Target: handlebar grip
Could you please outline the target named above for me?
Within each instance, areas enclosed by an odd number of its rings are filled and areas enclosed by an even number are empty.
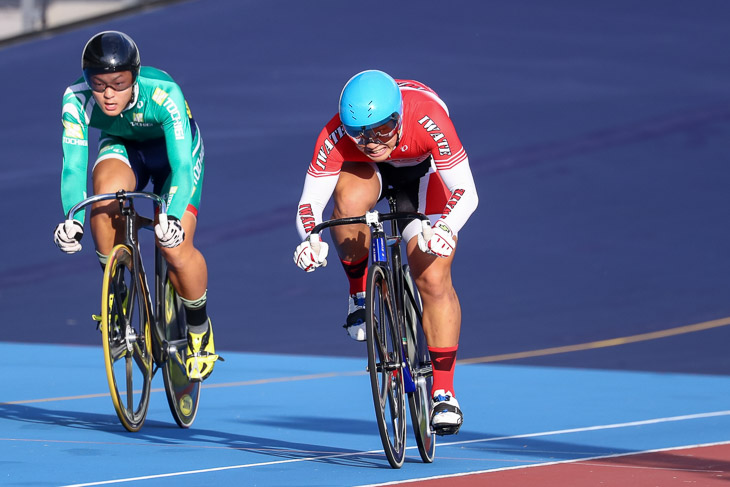
[[[158,218],[159,224],[163,232],[166,232],[167,228],[168,228],[169,224],[167,216],[167,213],[161,212],[158,214]]]
[[[433,231],[429,221],[427,220],[422,220],[422,233],[424,237],[427,241],[431,239],[433,235]]]
[[[315,254],[319,255],[321,248],[321,240],[318,233],[312,231],[308,238],[311,247]],[[327,261],[325,258],[322,262],[323,267],[327,266]]]
[[[320,248],[321,250],[321,244],[320,246],[321,241],[318,234],[312,232],[308,238],[311,246],[315,253],[319,254]],[[312,238],[313,235],[316,238]]]

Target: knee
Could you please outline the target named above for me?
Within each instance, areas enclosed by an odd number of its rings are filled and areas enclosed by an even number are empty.
[[[333,194],[334,208],[333,215],[337,218],[356,216],[360,216],[373,207],[377,201],[380,184],[375,170],[368,164],[357,163],[343,166],[343,168]]]
[[[436,270],[430,270],[430,272],[425,272],[415,279],[420,294],[428,299],[438,300],[447,299],[454,295],[454,291],[449,272],[440,272]]]
[[[112,193],[116,193],[118,190],[123,189],[121,182],[117,179],[107,175],[104,174],[100,175],[95,175],[93,182],[94,192],[95,194]]]
[[[192,254],[192,246],[184,243],[174,248],[169,248],[159,247],[162,255],[170,268],[175,269],[181,268],[185,262],[189,260]]]
[[[92,183],[95,194],[108,193],[115,193],[120,190],[125,190],[130,191],[134,189],[136,179],[132,170],[127,164],[120,160],[116,159],[107,159],[98,164],[94,169],[92,175]]]
[[[336,191],[333,198],[334,202],[333,214],[334,218],[354,217],[362,215],[370,209],[374,204],[372,195],[357,188],[352,188],[352,190],[346,190]]]

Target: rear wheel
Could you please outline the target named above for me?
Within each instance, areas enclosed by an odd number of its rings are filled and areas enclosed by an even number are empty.
[[[408,362],[412,377],[416,387],[416,391],[408,393],[408,398],[411,420],[419,452],[423,461],[427,463],[433,462],[435,453],[436,439],[432,431],[430,423],[430,416],[432,405],[431,391],[432,385],[432,369],[426,340],[422,326],[422,309],[420,296],[410,273],[409,265],[403,265],[404,285],[404,312],[407,342]]]
[[[198,381],[192,383],[188,378],[184,362],[186,346],[187,328],[183,306],[169,279],[166,277],[163,289],[163,315],[159,317],[159,321],[164,325],[164,340],[163,344],[169,352],[165,354],[165,359],[163,367],[163,379],[168,403],[172,414],[177,424],[183,428],[187,428],[194,422],[198,409],[199,401],[202,384]],[[168,347],[171,343],[174,347]]]
[[[104,274],[102,290],[102,316],[101,329],[107,377],[114,407],[121,422],[126,429],[133,432],[140,429],[146,417],[149,403],[150,386],[153,374],[153,359],[151,345],[150,313],[146,281],[142,275],[134,273],[133,257],[130,249],[125,245],[118,245],[111,251]]]
[[[400,468],[404,462],[405,452],[406,420],[405,413],[405,394],[402,370],[403,365],[401,335],[398,330],[392,294],[384,269],[378,265],[372,265],[369,270],[366,305],[366,320],[368,359],[368,367],[377,423],[386,456],[392,468]]]

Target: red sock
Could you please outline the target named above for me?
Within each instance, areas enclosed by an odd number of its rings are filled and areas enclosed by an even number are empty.
[[[362,259],[353,262],[341,260],[342,265],[349,281],[351,295],[361,292],[365,292],[366,290],[368,255],[366,254]]]
[[[434,347],[428,347],[432,363],[433,373],[433,380],[432,393],[440,389],[454,394],[453,380],[456,356],[458,348],[458,344],[457,346],[440,348]]]

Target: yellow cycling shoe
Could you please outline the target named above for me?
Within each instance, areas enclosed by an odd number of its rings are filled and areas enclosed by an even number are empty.
[[[220,358],[215,352],[212,325],[209,318],[208,323],[208,329],[205,333],[198,334],[188,331],[188,344],[185,364],[188,377],[191,381],[201,381],[209,377],[213,370],[215,362]]]

